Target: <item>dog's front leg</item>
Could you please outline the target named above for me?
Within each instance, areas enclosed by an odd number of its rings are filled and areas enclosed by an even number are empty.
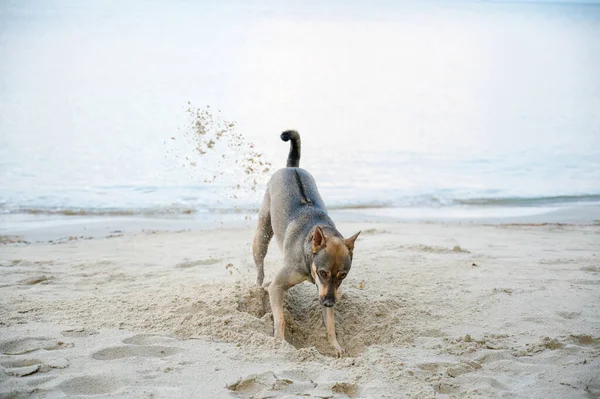
[[[283,308],[283,303],[284,297],[286,290],[282,286],[277,284],[274,280],[270,285],[268,289],[270,303],[273,315],[274,323],[274,337],[283,340],[285,339],[285,322]]]
[[[323,314],[326,328],[327,328],[328,341],[334,348],[338,357],[344,356],[345,349],[341,347],[337,340],[335,329],[334,314],[333,307],[323,307]]]

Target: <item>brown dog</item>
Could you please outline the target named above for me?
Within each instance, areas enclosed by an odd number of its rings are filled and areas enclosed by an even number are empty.
[[[275,236],[284,258],[284,266],[268,286],[268,290],[274,321],[274,336],[284,340],[285,325],[283,309],[283,299],[286,291],[291,287],[303,281],[309,281],[317,285],[320,302],[324,306],[323,313],[329,341],[340,357],[345,351],[339,344],[335,332],[333,307],[337,298],[338,288],[350,270],[352,262],[354,243],[360,232],[346,239],[337,231],[334,223],[329,217],[313,177],[306,171],[299,168],[300,150],[300,137],[296,131],[287,131],[281,134],[282,141],[292,141],[286,168],[276,171],[270,180],[259,213],[258,224],[253,245],[253,254],[257,269],[257,283],[262,286],[264,278],[264,261],[271,238]]]

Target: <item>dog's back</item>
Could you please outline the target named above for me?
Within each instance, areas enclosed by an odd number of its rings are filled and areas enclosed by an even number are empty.
[[[287,163],[288,167],[275,171],[268,184],[267,195],[270,199],[270,211],[272,228],[279,245],[283,249],[283,241],[286,235],[305,234],[303,230],[296,231],[290,224],[296,220],[300,220],[299,226],[311,226],[318,223],[333,227],[333,223],[329,217],[324,202],[319,193],[315,180],[309,172],[298,167],[300,158],[300,139],[298,133],[294,131],[286,131],[281,136],[282,140],[291,142]]]

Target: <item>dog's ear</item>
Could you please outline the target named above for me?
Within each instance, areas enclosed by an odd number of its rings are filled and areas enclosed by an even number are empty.
[[[354,245],[355,241],[361,232],[360,230],[359,232],[348,238],[344,240],[344,242],[350,253],[351,254],[353,253]]]
[[[313,233],[312,242],[312,251],[313,253],[317,253],[320,249],[324,247],[326,243],[326,238],[321,228],[322,227],[317,226],[314,231]]]

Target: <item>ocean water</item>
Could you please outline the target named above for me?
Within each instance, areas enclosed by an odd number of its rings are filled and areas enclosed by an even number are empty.
[[[289,145],[278,138],[283,130],[295,128],[302,134],[302,166],[314,175],[327,205],[333,209],[376,208],[379,215],[393,208],[407,214],[434,208],[437,214],[533,214],[552,209],[600,202],[600,4],[560,3],[426,2],[286,2],[140,2],[137,1],[11,1],[0,4],[0,213],[39,213],[137,215],[184,215],[257,209],[270,172],[285,165]],[[184,134],[189,131],[188,101],[226,121],[234,121],[247,151],[250,147],[273,165],[270,171],[247,176],[236,162],[245,155],[218,143],[208,154],[199,155]]]

